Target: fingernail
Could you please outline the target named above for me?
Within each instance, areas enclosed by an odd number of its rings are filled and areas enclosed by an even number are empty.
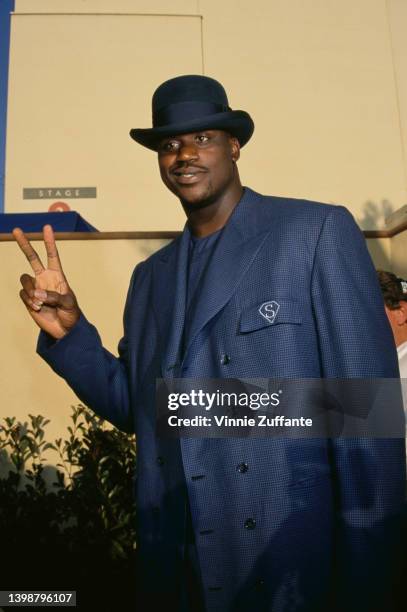
[[[41,290],[35,290],[34,292],[34,296],[37,298],[44,300],[47,298],[47,294],[45,291]]]

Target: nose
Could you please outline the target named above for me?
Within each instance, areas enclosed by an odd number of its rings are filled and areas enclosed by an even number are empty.
[[[181,145],[178,151],[178,155],[177,157],[179,161],[189,161],[198,159],[198,152],[196,146],[192,144],[184,144],[182,145]]]

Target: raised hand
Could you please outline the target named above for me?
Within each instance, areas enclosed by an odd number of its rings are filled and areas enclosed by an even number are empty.
[[[47,254],[47,268],[44,268],[38,255],[20,228],[13,229],[13,235],[29,262],[35,275],[34,277],[24,274],[19,278],[23,288],[20,292],[20,296],[31,316],[40,328],[56,339],[62,338],[75,324],[80,316],[80,310],[73,292],[69,286],[64,274],[59,257],[52,228],[49,224],[43,227],[43,236]]]

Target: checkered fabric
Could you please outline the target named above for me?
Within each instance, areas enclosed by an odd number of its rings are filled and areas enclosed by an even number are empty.
[[[178,578],[183,546],[186,489],[189,499],[207,611],[212,612],[245,612],[390,611],[400,535],[400,518],[405,496],[404,440],[306,439],[163,439],[155,435],[155,382],[158,377],[271,378],[295,378],[398,377],[397,357],[375,272],[360,231],[346,208],[306,201],[262,196],[247,188],[218,241],[202,285],[181,361],[179,355],[184,325],[187,259],[190,236],[187,226],[179,238],[136,267],[130,285],[124,316],[124,334],[117,359],[103,348],[97,331],[83,316],[70,333],[56,343],[41,332],[37,352],[69,383],[81,400],[119,428],[137,433],[138,459],[136,486],[139,531],[138,540],[144,588],[171,593]],[[260,312],[263,304],[271,304],[269,311]]]

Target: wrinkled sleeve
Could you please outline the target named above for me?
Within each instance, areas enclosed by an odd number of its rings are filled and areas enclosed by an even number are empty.
[[[37,345],[37,352],[50,366],[56,373],[64,379],[83,403],[91,408],[98,415],[122,430],[131,434],[134,430],[134,422],[129,395],[128,374],[129,360],[127,334],[129,312],[136,283],[139,266],[133,272],[127,297],[123,320],[124,334],[118,345],[118,358],[104,348],[97,330],[82,314],[74,327],[62,338],[56,341],[43,331],[40,332]]]

